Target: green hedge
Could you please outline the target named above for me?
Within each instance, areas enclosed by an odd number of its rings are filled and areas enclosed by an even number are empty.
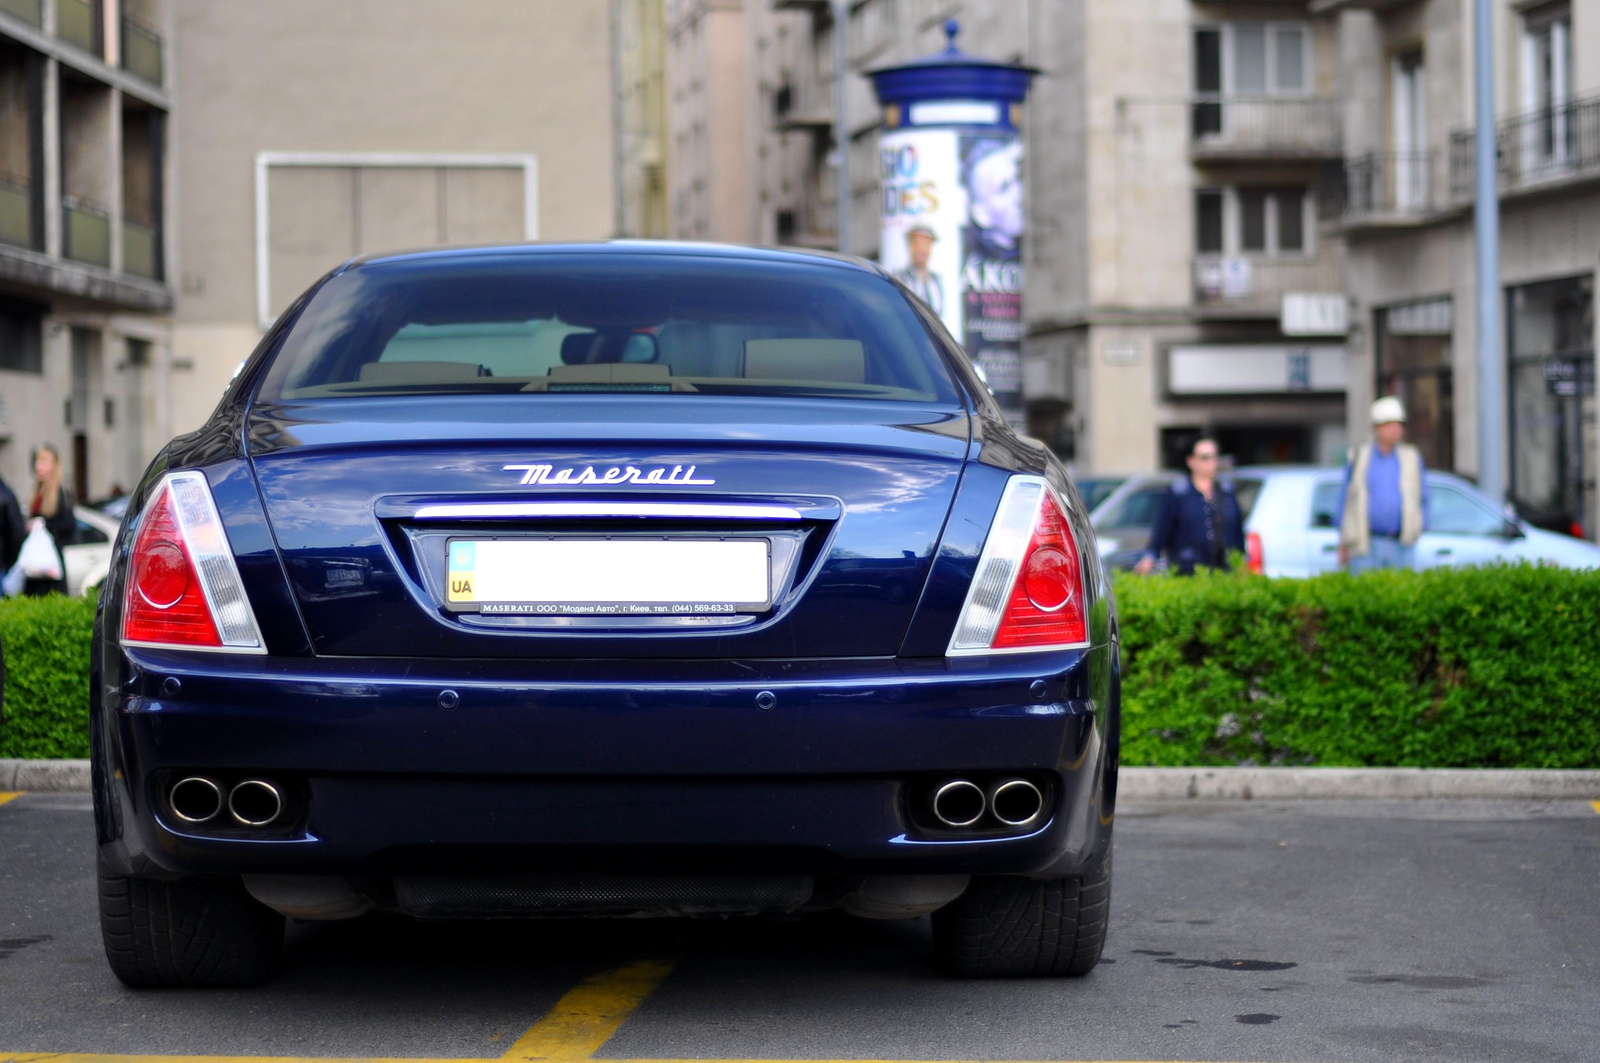
[[[1211,574],[1188,578],[1119,576],[1114,583],[1123,640],[1123,764],[1174,766],[1251,764],[1272,765],[1600,768],[1600,573],[1520,565],[1418,572],[1336,573],[1309,580],[1270,580],[1243,574]]]
[[[89,702],[89,651],[96,601],[92,598],[72,598],[56,595],[43,598],[0,598],[0,644],[4,651],[4,720],[0,724],[0,758],[81,758],[89,756],[87,717]]]
[[[1118,576],[1115,585],[1123,638],[1124,702],[1123,763],[1133,765],[1303,764],[1369,766],[1600,768],[1600,574],[1523,565],[1277,580],[1228,573],[1189,578]],[[6,652],[5,721],[0,724],[0,757],[81,757],[87,755],[88,647],[95,602],[54,597],[0,600],[0,639]]]

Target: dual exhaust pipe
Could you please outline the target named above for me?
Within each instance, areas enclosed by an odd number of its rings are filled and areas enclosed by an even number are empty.
[[[201,824],[214,820],[225,810],[238,825],[250,827],[265,827],[277,820],[284,810],[283,797],[277,787],[263,780],[249,779],[237,783],[224,795],[222,786],[210,779],[200,776],[189,776],[174,784],[169,792],[169,804],[175,816],[186,823]]]
[[[986,790],[968,779],[957,778],[942,783],[933,790],[930,800],[931,811],[941,825],[952,828],[966,828],[977,825],[987,812],[1006,827],[1024,827],[1038,820],[1044,811],[1044,794],[1037,785],[1027,779],[1018,777],[993,781]]]

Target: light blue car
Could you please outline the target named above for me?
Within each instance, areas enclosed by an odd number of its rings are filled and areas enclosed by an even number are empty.
[[[1452,474],[1430,471],[1427,528],[1415,547],[1418,568],[1524,561],[1574,568],[1600,568],[1600,547],[1587,541],[1535,528],[1510,514],[1509,508],[1496,503],[1466,480]],[[1237,483],[1261,483],[1245,525],[1253,563],[1259,556],[1261,572],[1270,576],[1306,577],[1338,569],[1338,531],[1335,521],[1343,488],[1343,467],[1254,466],[1235,469],[1230,476]]]

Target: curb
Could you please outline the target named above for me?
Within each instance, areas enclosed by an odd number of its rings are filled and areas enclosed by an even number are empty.
[[[1600,796],[1600,770],[1356,768],[1153,768],[1125,767],[1118,774],[1118,798],[1131,801],[1200,800],[1403,799],[1593,800]],[[0,760],[0,791],[87,792],[90,788],[89,760]]]
[[[1119,770],[1117,797],[1133,801],[1192,800],[1392,799],[1478,799],[1523,800],[1595,799],[1600,796],[1600,770],[1506,769],[1334,768],[1134,768]]]
[[[86,759],[38,760],[0,759],[0,791],[65,792],[88,792],[91,787],[90,762]]]

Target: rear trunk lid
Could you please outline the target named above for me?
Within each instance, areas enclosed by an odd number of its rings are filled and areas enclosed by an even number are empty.
[[[255,407],[248,424],[250,454],[274,533],[317,654],[357,656],[591,658],[776,658],[890,656],[898,650],[921,592],[967,456],[971,424],[960,410],[903,403],[630,395],[331,400]]]

